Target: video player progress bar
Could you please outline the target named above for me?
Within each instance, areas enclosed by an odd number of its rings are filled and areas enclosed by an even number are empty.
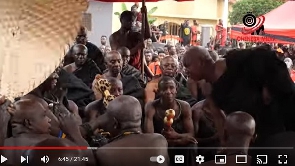
[[[168,149],[244,149],[244,147],[168,147]],[[153,149],[167,149],[167,147],[101,147],[98,149],[123,149],[132,150]],[[275,150],[283,149],[287,150],[287,149],[291,150],[295,148],[293,147],[250,147],[247,149],[259,149],[264,150],[262,149],[270,150],[274,149]],[[99,148],[97,147],[87,147],[87,149],[89,149],[94,150]]]

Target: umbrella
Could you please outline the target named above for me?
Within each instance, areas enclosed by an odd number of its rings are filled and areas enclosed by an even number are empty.
[[[93,0],[95,1],[110,2],[142,2],[142,7],[146,7],[145,4],[145,2],[157,2],[160,0]],[[147,16],[145,12],[144,14],[142,11],[142,19],[143,21],[141,26],[142,26],[141,30],[143,31],[141,32],[148,32],[145,29],[145,23],[144,21]],[[144,58],[143,49],[141,51],[141,62],[144,62]],[[195,1],[193,0],[174,0],[178,2],[189,1]],[[144,73],[144,63],[140,63],[142,64],[142,73]],[[145,34],[146,33],[142,33],[142,38],[144,38]],[[144,77],[144,74],[142,74],[142,77]]]
[[[1,94],[11,98],[17,97],[18,95],[25,94],[29,92],[45,80],[54,70],[60,63],[64,55],[65,49],[70,42],[74,40],[80,26],[82,19],[82,13],[86,11],[88,6],[87,0],[0,0],[0,78],[0,84]]]

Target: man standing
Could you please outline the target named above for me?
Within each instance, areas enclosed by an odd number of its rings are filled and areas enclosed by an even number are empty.
[[[97,65],[100,69],[101,71],[105,70],[104,59],[103,55],[99,48],[95,45],[87,40],[87,31],[86,27],[81,26],[76,38],[75,43],[76,44],[81,44],[86,46],[88,50],[88,58],[92,59]],[[74,59],[73,46],[72,46],[64,58],[64,66],[65,66],[74,62]]]
[[[197,40],[197,35],[200,34],[200,31],[198,31],[198,26],[199,26],[196,20],[193,20],[193,26],[191,27],[192,33],[192,38],[191,42],[192,46],[197,46],[198,45]]]
[[[104,35],[102,36],[101,37],[101,46],[106,46],[107,38],[108,37]]]
[[[180,34],[182,41],[182,45],[185,46],[189,45],[190,44],[192,31],[191,27],[189,25],[189,20],[184,20],[186,21],[182,24],[181,25],[180,30]]]
[[[140,70],[141,68],[140,52],[144,47],[144,40],[141,35],[141,34],[137,32],[133,32],[131,29],[136,17],[133,12],[129,11],[125,11],[120,15],[121,28],[117,31],[112,34],[109,39],[112,50],[116,50],[120,48],[121,47],[127,47],[130,51],[130,59],[129,64],[135,67],[136,69]],[[146,74],[150,77],[153,75],[146,64],[145,63],[144,67]],[[145,39],[150,38],[150,34],[145,34]],[[148,23],[146,23],[146,28],[149,29],[149,27]],[[147,20],[143,20],[145,21],[147,22]]]

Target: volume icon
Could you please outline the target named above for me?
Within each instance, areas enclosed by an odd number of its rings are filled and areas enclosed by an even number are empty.
[[[49,157],[47,156],[43,156],[41,159],[42,162],[44,163],[48,163],[49,161]]]
[[[25,160],[27,164],[29,161],[29,160],[28,156],[25,157],[21,156],[21,163],[25,162]]]

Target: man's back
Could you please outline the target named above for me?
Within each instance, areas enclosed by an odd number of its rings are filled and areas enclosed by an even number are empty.
[[[135,165],[146,166],[154,166],[159,165],[164,166],[168,166],[168,160],[169,162],[167,147],[167,142],[165,138],[161,135],[157,134],[135,134],[133,135],[129,135],[122,138],[114,141],[104,146],[97,150],[96,155],[101,166],[112,166],[116,165],[125,166]],[[156,157],[158,156],[161,155],[165,157],[165,161],[162,165],[156,162],[150,162],[150,157]]]

